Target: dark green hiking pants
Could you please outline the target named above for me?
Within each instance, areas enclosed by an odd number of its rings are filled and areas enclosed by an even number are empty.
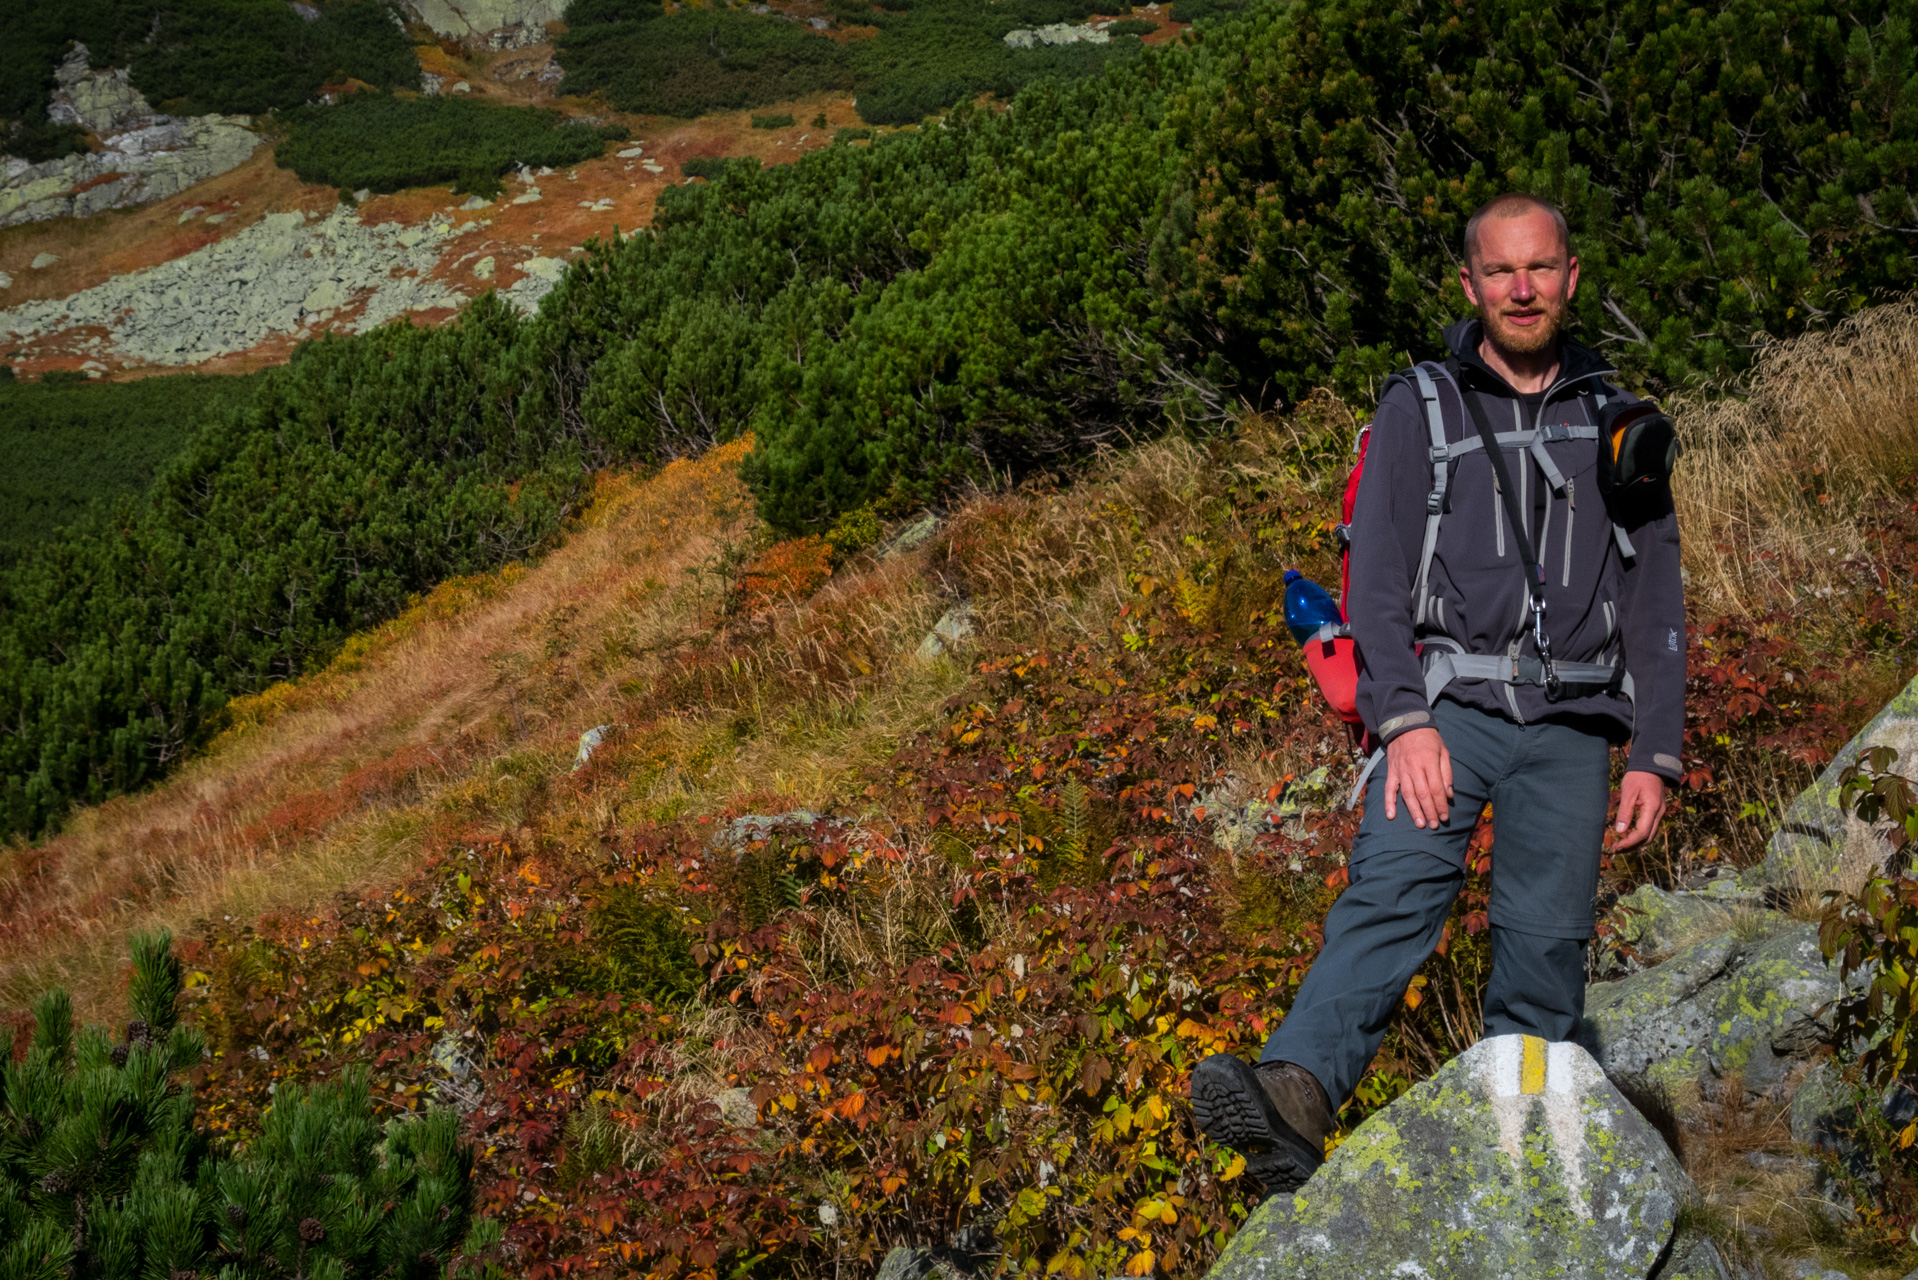
[[[1523,725],[1443,699],[1433,708],[1437,726],[1451,755],[1455,793],[1444,827],[1419,830],[1401,799],[1395,821],[1385,820],[1383,764],[1368,782],[1364,814],[1350,860],[1350,884],[1327,914],[1324,945],[1286,1017],[1268,1040],[1262,1059],[1291,1061],[1312,1071],[1336,1106],[1349,1097],[1369,1065],[1414,973],[1435,947],[1464,876],[1464,852],[1486,803],[1492,804],[1494,831],[1489,915],[1493,969],[1483,1003],[1483,1034],[1526,1033],[1554,1041],[1573,1039],[1582,1018],[1585,983],[1584,945],[1594,932],[1594,900],[1609,793],[1609,744],[1602,734],[1559,722]]]

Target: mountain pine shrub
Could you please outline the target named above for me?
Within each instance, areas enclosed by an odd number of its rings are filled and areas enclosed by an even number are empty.
[[[443,1111],[376,1124],[364,1070],[312,1089],[282,1085],[257,1137],[236,1157],[220,1158],[193,1124],[194,1096],[182,1077],[205,1053],[201,1033],[177,1021],[183,973],[167,932],[136,936],[128,995],[134,1016],[119,1044],[96,1025],[74,1030],[71,999],[57,990],[35,1003],[34,1029],[23,1059],[6,1063],[0,1088],[0,1280],[123,1280],[216,1276],[226,1280],[344,1280],[349,1276],[420,1280],[443,1275],[464,1240],[477,1250],[498,1241],[497,1227],[473,1222],[472,1147],[461,1140],[457,1114]]]
[[[1918,53],[1905,0],[1720,0],[1692,7],[1642,1],[1307,0],[1277,17],[1264,7],[1203,37],[1209,54],[1179,94],[1173,116],[1191,151],[1167,230],[1154,245],[1154,264],[1183,323],[1238,385],[1293,401],[1325,383],[1361,395],[1385,373],[1436,351],[1440,327],[1467,309],[1456,277],[1464,222],[1484,200],[1509,189],[1548,195],[1566,210],[1584,275],[1575,304],[1580,338],[1602,349],[1630,380],[1673,389],[1739,372],[1767,340],[1834,320],[1910,286],[1918,260]]]

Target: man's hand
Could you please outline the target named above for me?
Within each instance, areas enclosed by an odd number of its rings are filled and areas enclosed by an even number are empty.
[[[1646,842],[1656,833],[1665,807],[1666,781],[1659,775],[1646,771],[1631,771],[1624,774],[1620,790],[1620,800],[1614,828],[1619,837],[1614,846],[1618,850],[1628,849]]]
[[[1422,728],[1408,731],[1393,739],[1386,747],[1385,815],[1388,821],[1395,819],[1398,796],[1403,795],[1408,812],[1418,828],[1436,828],[1446,821],[1448,803],[1453,795],[1453,777],[1450,757],[1437,728]]]

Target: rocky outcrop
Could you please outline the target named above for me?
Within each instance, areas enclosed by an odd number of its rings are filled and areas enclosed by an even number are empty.
[[[1041,46],[1078,43],[1107,44],[1111,39],[1110,33],[1101,28],[1090,25],[1058,23],[1030,29],[1018,29],[1008,32],[1003,38],[1005,44],[1012,49],[1030,49]]]
[[[359,332],[411,311],[461,305],[463,297],[429,276],[448,240],[472,231],[441,220],[424,226],[368,225],[344,208],[313,225],[299,212],[270,215],[230,237],[185,256],[111,280],[63,299],[39,301],[0,311],[0,331],[23,339],[84,325],[103,327],[123,357],[159,365],[187,365],[250,348],[275,337],[311,332],[349,306],[360,309],[344,328]]]
[[[194,184],[234,168],[249,158],[261,142],[246,117],[207,116],[179,119],[155,114],[121,70],[91,71],[84,46],[78,45],[59,69],[49,115],[55,122],[81,124],[102,140],[102,149],[35,164],[9,156],[0,163],[0,227],[69,216],[82,216],[166,199]]]
[[[560,21],[566,7],[566,0],[403,0],[404,6],[413,17],[429,26],[439,35],[496,49],[516,48],[538,43],[546,38],[546,23]]]
[[[1359,1126],[1299,1193],[1269,1199],[1256,1210],[1223,1251],[1208,1280],[1348,1280],[1359,1276],[1467,1280],[1620,1280],[1625,1277],[1670,1276],[1674,1230],[1680,1206],[1693,1194],[1692,1184],[1663,1140],[1578,1046],[1513,1035],[1483,1040]],[[1687,1241],[1686,1275],[1710,1276],[1705,1264],[1716,1256],[1708,1243]]]
[[[1761,863],[1743,878],[1749,888],[1817,889],[1858,878],[1868,869],[1883,866],[1891,850],[1880,834],[1840,806],[1838,776],[1870,747],[1888,746],[1900,752],[1896,770],[1910,774],[1918,770],[1918,679],[1914,679],[1838,753],[1812,786],[1798,796],[1785,813]]]
[[[1830,1008],[1843,991],[1836,972],[1825,963],[1813,924],[1793,922],[1776,912],[1764,912],[1741,927],[1691,942],[1666,961],[1619,981],[1595,984],[1587,990],[1586,1017],[1595,1039],[1597,1057],[1607,1071],[1645,1077],[1684,1095],[1684,1086],[1708,1080],[1739,1079],[1750,1093],[1771,1093],[1787,1083],[1796,1066],[1830,1038]]]

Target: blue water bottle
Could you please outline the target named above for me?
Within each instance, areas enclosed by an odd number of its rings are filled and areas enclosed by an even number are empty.
[[[1285,618],[1288,629],[1299,644],[1304,645],[1327,623],[1337,626],[1342,625],[1344,620],[1337,604],[1323,588],[1293,568],[1285,572]]]

